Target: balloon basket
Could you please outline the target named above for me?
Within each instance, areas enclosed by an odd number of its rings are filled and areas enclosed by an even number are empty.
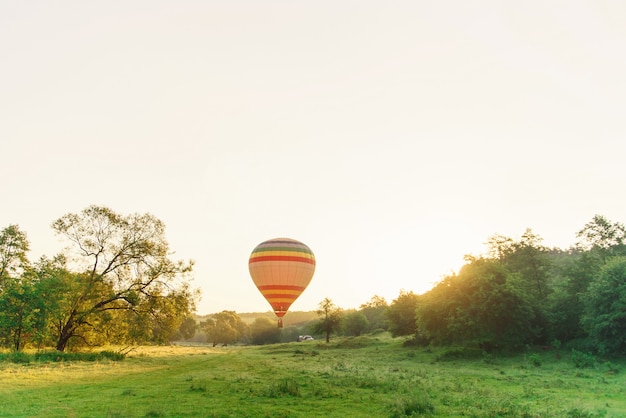
[[[279,328],[283,328],[283,323],[282,318],[280,318],[278,319],[278,323],[277,327]]]

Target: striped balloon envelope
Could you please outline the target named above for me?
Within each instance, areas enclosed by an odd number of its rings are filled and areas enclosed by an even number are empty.
[[[261,293],[269,303],[279,319],[278,326],[282,327],[282,318],[287,312],[290,307],[306,288],[312,279],[316,265],[315,256],[308,246],[299,241],[287,238],[277,238],[263,242],[254,248],[249,259],[249,271],[253,281]]]

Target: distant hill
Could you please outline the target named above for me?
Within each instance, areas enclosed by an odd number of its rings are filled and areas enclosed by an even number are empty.
[[[283,323],[285,327],[290,326],[298,326],[318,319],[319,317],[315,311],[289,311],[283,318]],[[265,317],[274,320],[278,320],[273,311],[268,311],[264,312],[238,313],[237,314],[245,323],[249,324],[253,323],[256,318]],[[195,315],[196,322],[202,322],[214,314],[208,314],[206,315]]]

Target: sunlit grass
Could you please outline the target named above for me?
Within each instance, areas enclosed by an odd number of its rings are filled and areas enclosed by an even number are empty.
[[[467,358],[451,349],[430,350],[403,346],[402,340],[383,335],[343,338],[330,343],[316,342],[279,344],[259,347],[140,347],[130,352],[124,361],[113,361],[12,364],[0,362],[0,416],[59,417],[185,417],[390,417],[414,416],[535,417],[611,417],[626,416],[626,400],[622,394],[626,379],[623,362],[601,363],[592,368],[578,369],[566,354],[559,359],[553,352],[532,352],[512,357],[481,354]]]

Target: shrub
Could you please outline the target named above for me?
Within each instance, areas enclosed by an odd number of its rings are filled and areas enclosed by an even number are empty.
[[[91,352],[78,352],[70,353],[55,351],[42,351],[32,354],[23,352],[13,352],[5,354],[0,354],[0,361],[6,361],[15,363],[48,362],[79,361],[84,361],[89,362],[107,360],[116,361],[120,361],[124,359],[126,355],[124,353],[111,351]]]
[[[596,359],[592,354],[582,352],[575,349],[572,349],[571,355],[571,359],[574,364],[576,368],[591,368],[595,365]]]
[[[540,367],[542,364],[541,359],[539,355],[535,353],[528,355],[528,360],[530,363],[531,364],[536,367]]]
[[[610,361],[606,361],[604,365],[606,369],[606,373],[611,374],[616,374],[619,372],[619,368],[614,364]]]
[[[5,361],[13,363],[24,364],[29,364],[32,360],[31,356],[23,352],[19,351],[19,352],[0,353],[0,361]]]

